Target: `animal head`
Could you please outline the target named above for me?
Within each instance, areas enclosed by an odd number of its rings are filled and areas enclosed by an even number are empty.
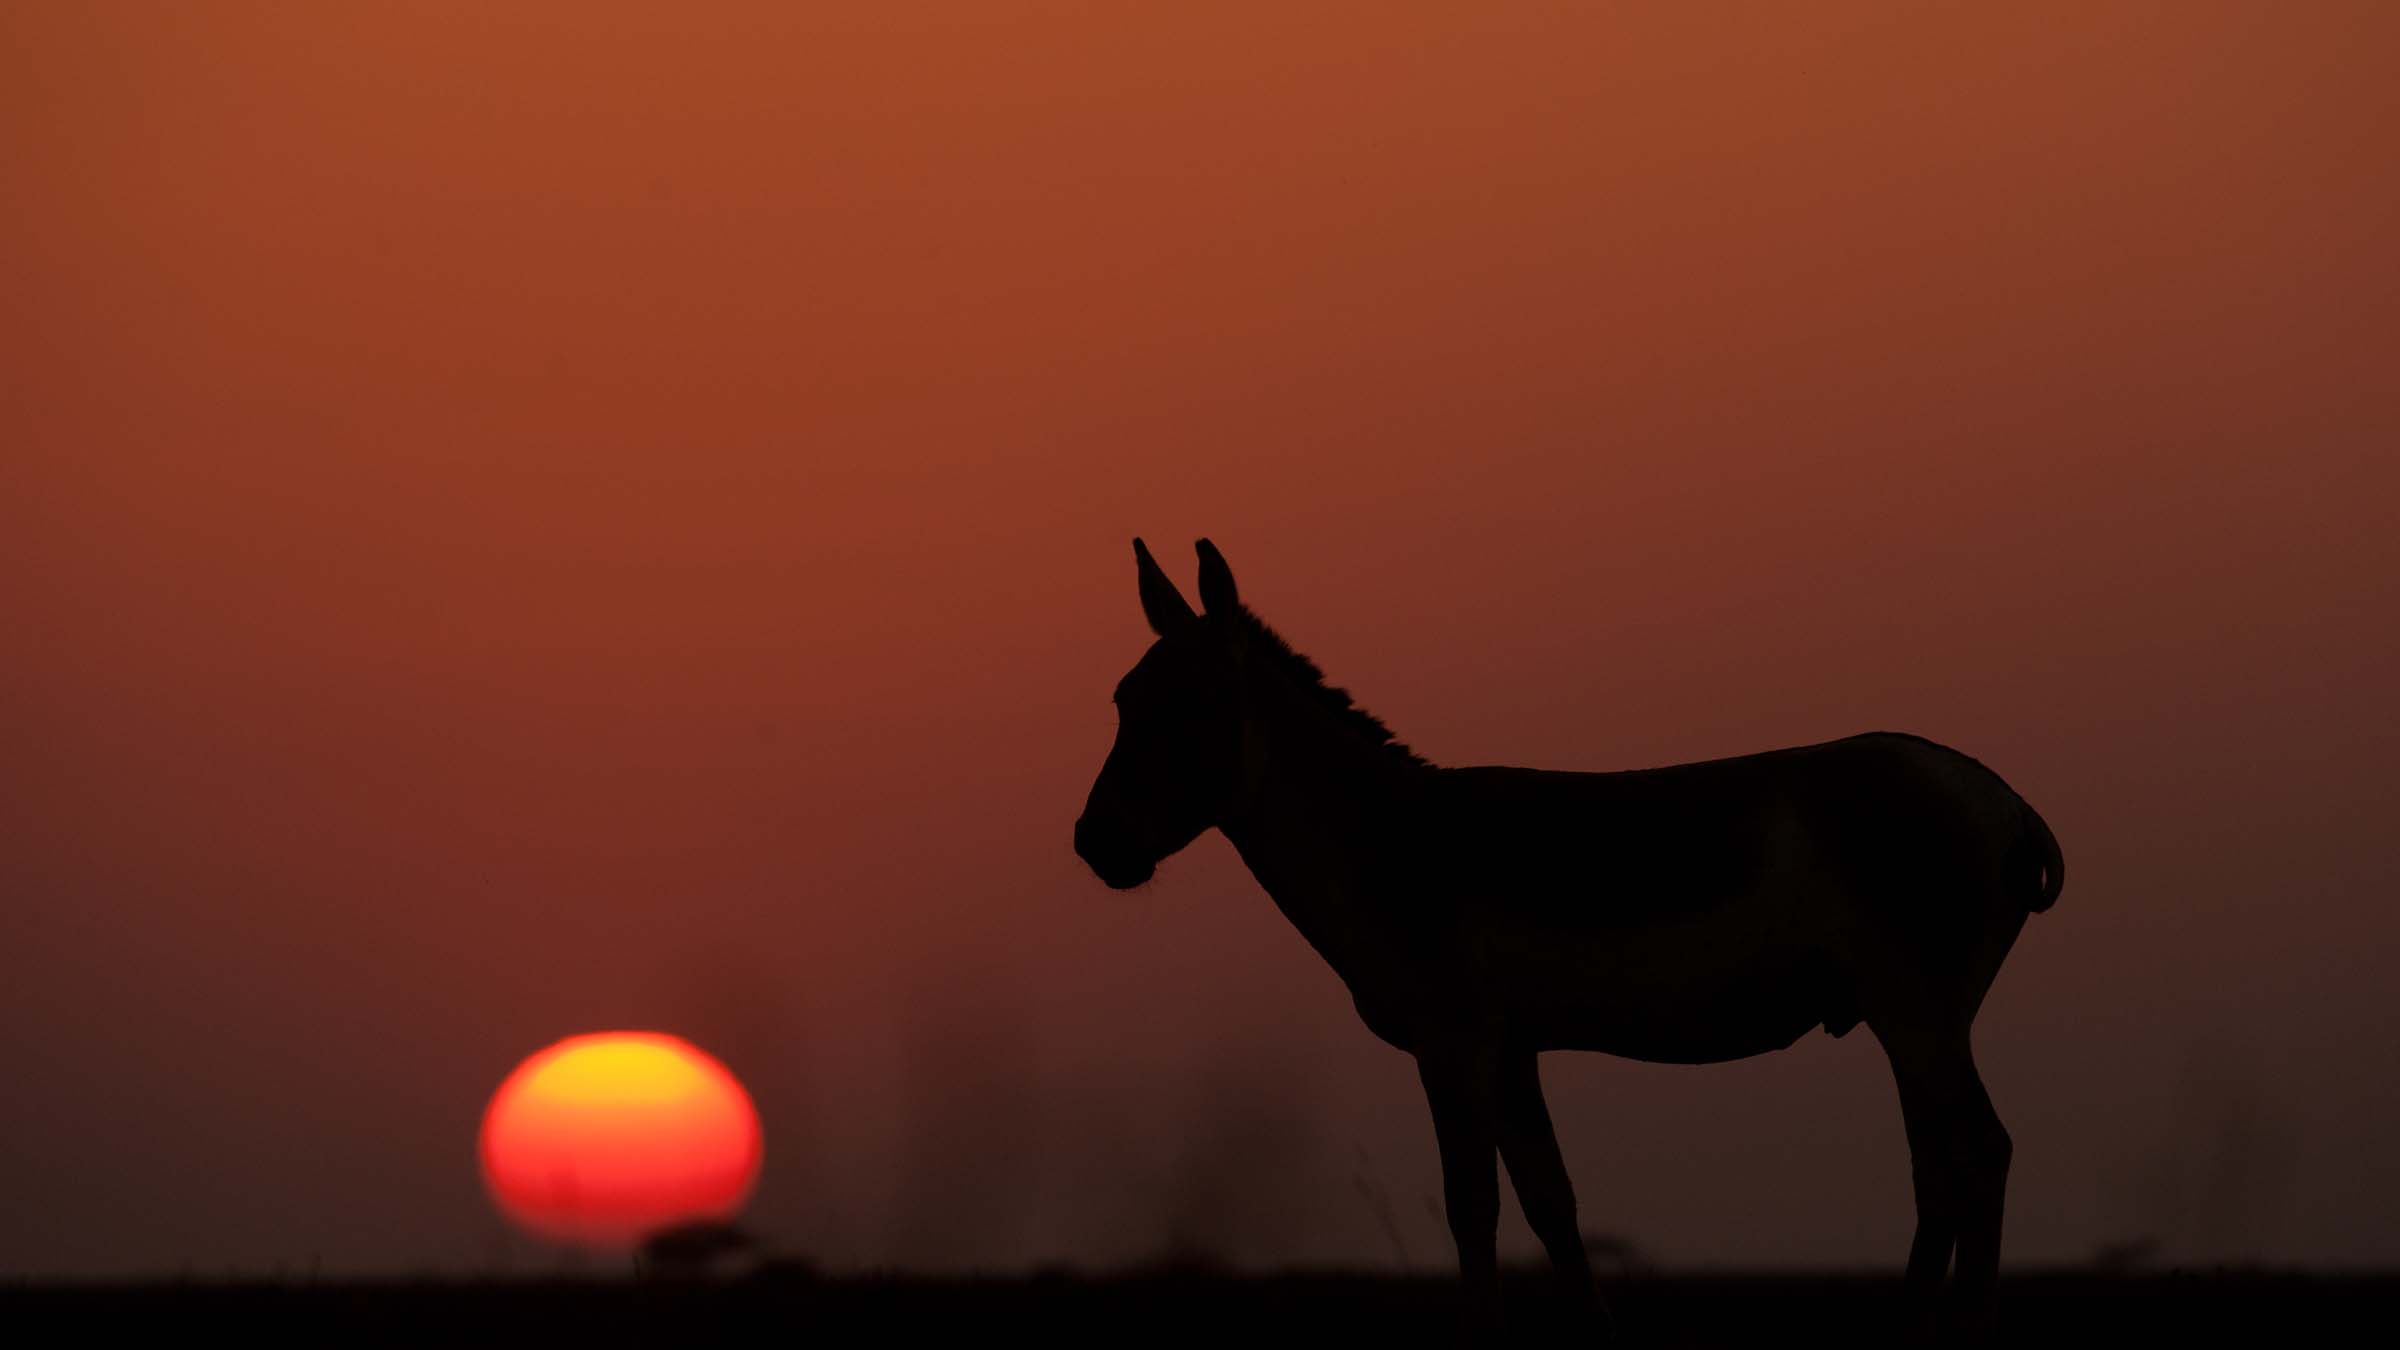
[[[1159,862],[1219,823],[1241,780],[1241,658],[1244,618],[1232,574],[1222,554],[1207,540],[1198,540],[1200,612],[1195,612],[1138,538],[1134,541],[1140,606],[1156,640],[1116,686],[1117,734],[1074,829],[1075,851],[1103,881],[1115,889],[1130,889],[1150,880]]]

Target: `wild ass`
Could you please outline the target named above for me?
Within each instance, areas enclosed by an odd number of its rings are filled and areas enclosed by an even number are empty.
[[[1075,828],[1075,851],[1111,888],[1132,889],[1207,828],[1219,827],[1284,914],[1344,981],[1371,1032],[1415,1057],[1433,1118],[1471,1332],[1496,1325],[1497,1152],[1562,1284],[1598,1309],[1568,1176],[1544,1104],[1535,1056],[1548,1049],[1593,1050],[1652,1062],[1715,1063],[1784,1048],[1818,1025],[1839,1037],[1863,1020],[1883,1045],[1896,1079],[1911,1154],[1917,1221],[1905,1278],[1925,1329],[1955,1248],[1960,1301],[1974,1326],[1989,1320],[2012,1142],[1988,1099],[1969,1048],[1970,1023],[2029,912],[2047,910],[2062,888],[2063,855],[2040,815],[1978,761],[1921,738],[1887,732],[1715,761],[1608,774],[1432,765],[1413,753],[1240,603],[1229,566],[1209,541],[1199,540],[1199,615],[1135,540],[1140,605],[1157,639],[1115,689],[1120,727]]]

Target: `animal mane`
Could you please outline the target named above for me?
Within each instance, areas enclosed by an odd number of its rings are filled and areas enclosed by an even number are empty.
[[[1398,739],[1384,722],[1354,702],[1348,691],[1328,683],[1320,667],[1294,647],[1245,605],[1238,610],[1251,649],[1272,659],[1297,687],[1313,695],[1324,707],[1374,746],[1406,765],[1424,766],[1430,763]]]

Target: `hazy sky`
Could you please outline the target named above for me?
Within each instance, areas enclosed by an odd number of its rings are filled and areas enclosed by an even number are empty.
[[[2065,898],[2029,925],[1978,1027],[1984,1075],[2017,1139],[2009,1259],[2051,1263],[2152,1234],[2172,1261],[2400,1262],[2394,805],[2400,309],[2400,9],[2386,4],[1877,6],[758,4],[717,6],[9,6],[0,15],[0,1052],[0,1273],[535,1268],[481,1196],[472,1137],[485,1098],[519,1057],[568,1032],[673,1030],[720,1054],[756,1093],[769,1142],[754,1220],[787,1250],[837,1266],[1117,1263],[1181,1246],[1248,1263],[1446,1261],[1431,1133],[1413,1078],[1213,834],[1130,897],[1085,874],[1068,831],[1114,729],[1108,691],[1145,645],[1126,540],[1144,533],[1189,585],[1191,537],[1218,540],[1256,607],[1433,760],[1616,769],[1904,728],[1984,758],[2044,811],[2071,859]],[[1900,1264],[1911,1222],[1900,1116],[1880,1053],[1866,1034],[1712,1069],[1553,1056],[1545,1071],[1590,1230],[1630,1235],[1668,1263]]]

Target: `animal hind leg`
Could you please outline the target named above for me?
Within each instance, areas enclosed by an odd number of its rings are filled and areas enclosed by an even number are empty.
[[[1994,1310],[2007,1177],[2013,1153],[2013,1142],[1991,1103],[1969,1052],[1957,1066],[1959,1103],[1957,1118],[1960,1192],[1957,1274],[1959,1296],[1970,1325],[1979,1329],[1989,1326]]]
[[[1916,1221],[1906,1268],[1905,1283],[1915,1319],[1929,1323],[1935,1310],[1936,1296],[1950,1266],[1958,1229],[1957,1202],[1938,1110],[1930,1088],[1895,1066],[1906,1134],[1909,1144]]]
[[[1608,1321],[1606,1307],[1595,1286],[1590,1261],[1577,1220],[1571,1180],[1558,1147],[1542,1091],[1536,1053],[1525,1050],[1504,1056],[1498,1067],[1497,1095],[1499,1149],[1528,1222],[1544,1247],[1562,1289],[1586,1320]]]
[[[1964,1026],[1933,1032],[1871,1020],[1893,1066],[1910,1144],[1918,1220],[1907,1272],[1907,1285],[1920,1331],[1930,1329],[1937,1291],[1956,1248],[1960,1304],[1970,1331],[1988,1328],[1993,1308],[2006,1175],[2011,1145],[1976,1072]]]

